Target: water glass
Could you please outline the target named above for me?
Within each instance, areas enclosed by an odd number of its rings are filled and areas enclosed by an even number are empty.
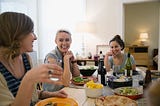
[[[113,65],[112,69],[113,67],[113,74],[114,76],[118,76],[118,74],[120,70],[120,65]]]
[[[139,72],[138,75],[131,76],[133,77],[133,86],[140,86],[139,83],[139,82],[143,80],[143,77]]]
[[[62,64],[62,60],[58,59],[56,61],[54,60],[47,61],[46,63],[55,64],[59,65],[61,68]],[[53,77],[50,77],[50,80],[55,81],[61,80],[61,79]],[[49,74],[53,74],[51,73],[55,70],[51,70],[50,69]]]

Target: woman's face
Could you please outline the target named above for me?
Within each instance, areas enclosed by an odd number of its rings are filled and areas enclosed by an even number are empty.
[[[115,41],[112,41],[110,44],[110,49],[112,53],[113,56],[115,56],[121,53],[121,46],[119,45],[120,44]]]
[[[21,50],[22,54],[24,52],[32,52],[33,50],[33,44],[34,40],[38,39],[37,38],[36,35],[32,32],[28,34],[25,38],[20,41],[21,46]]]
[[[62,54],[63,53],[64,53],[68,51],[70,47],[71,41],[72,43],[71,37],[72,36],[64,32],[62,32],[58,33],[58,35],[56,36],[55,43],[57,44],[58,48]]]

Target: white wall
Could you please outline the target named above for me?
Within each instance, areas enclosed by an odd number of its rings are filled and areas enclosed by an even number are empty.
[[[116,34],[123,35],[122,33],[123,31],[123,15],[122,17],[123,11],[122,2],[119,0],[100,0],[102,1],[96,0],[86,0],[87,2],[86,15],[87,13],[87,20],[95,22],[97,26],[97,31],[94,36],[90,37],[87,40],[87,50],[92,51],[94,55],[96,52],[96,45],[107,44],[108,44],[109,40],[115,36]]]
[[[85,12],[83,9],[84,3],[83,1],[85,0],[77,0],[79,1],[71,0],[68,1],[64,0],[39,0],[38,6],[39,6],[38,12],[39,26],[39,36],[38,38],[40,42],[38,43],[39,49],[39,59],[43,60],[47,53],[54,49],[56,45],[54,40],[57,30],[61,29],[66,29],[70,31],[72,35],[72,39],[73,39],[71,46],[72,51],[76,52],[77,51],[81,50],[81,37],[77,36],[79,35],[75,33],[75,24],[80,21],[81,18],[82,20]]]
[[[31,0],[33,1],[25,0],[1,0],[0,3],[1,6],[0,7],[1,7],[0,10],[1,13],[7,11],[21,12],[27,14],[29,16],[30,16],[34,23],[34,30],[36,34],[38,33],[37,30],[37,0]],[[37,41],[35,41],[34,46],[34,50],[36,51],[38,50]]]

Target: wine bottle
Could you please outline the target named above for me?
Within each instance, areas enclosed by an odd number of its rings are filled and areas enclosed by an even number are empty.
[[[106,72],[106,70],[104,68],[104,59],[100,58],[102,59],[99,59],[98,70],[98,81],[105,86],[106,84],[105,76]]]
[[[130,53],[128,51],[127,58],[125,64],[125,76],[130,77],[132,76],[132,66],[130,58]]]
[[[148,86],[151,82],[152,80],[151,75],[151,71],[150,70],[146,70],[146,75],[144,81],[144,89],[148,87]]]

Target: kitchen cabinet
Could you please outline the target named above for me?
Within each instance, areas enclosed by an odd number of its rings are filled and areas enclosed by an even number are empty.
[[[136,62],[136,66],[144,66],[148,67],[149,65],[149,61],[148,48],[150,47],[146,46],[126,46],[125,48],[125,52],[130,52],[133,56]]]

